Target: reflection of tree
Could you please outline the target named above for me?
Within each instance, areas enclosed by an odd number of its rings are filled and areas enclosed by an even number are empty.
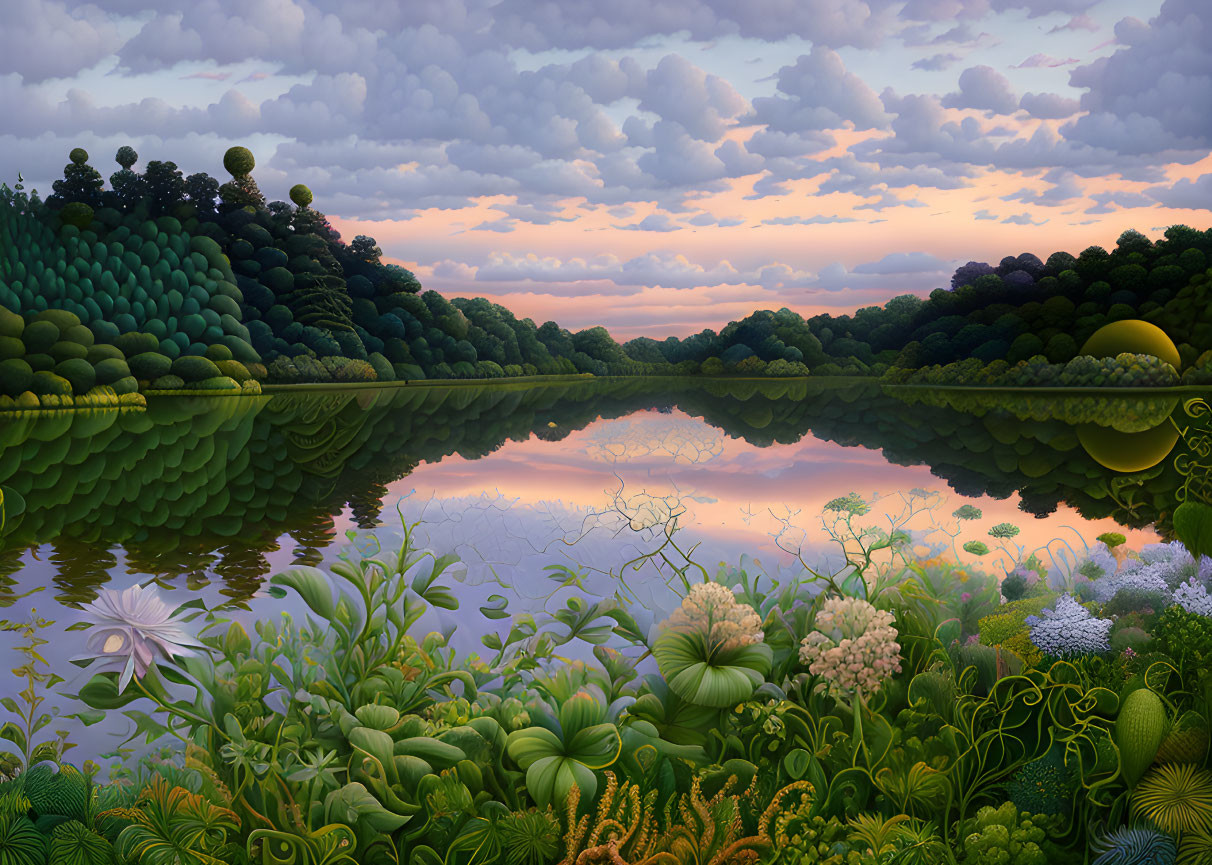
[[[15,552],[52,541],[60,590],[85,593],[104,576],[103,551],[123,549],[131,569],[201,586],[212,572],[224,580],[232,597],[252,592],[269,568],[265,557],[286,533],[296,538],[299,559],[314,562],[334,539],[334,517],[348,505],[359,527],[376,523],[386,487],[424,462],[436,462],[454,453],[474,460],[510,442],[537,437],[556,442],[595,423],[650,409],[676,410],[706,421],[717,433],[676,415],[647,416],[601,426],[588,436],[588,451],[601,459],[621,462],[645,458],[699,464],[722,452],[724,434],[760,447],[798,441],[807,434],[845,446],[878,449],[894,465],[927,465],[961,495],[1020,496],[1022,509],[1042,517],[1064,501],[1087,518],[1113,517],[1128,527],[1158,523],[1164,534],[1180,486],[1206,496],[1200,480],[1186,479],[1170,460],[1148,471],[1116,476],[1084,453],[1069,421],[1080,410],[1114,420],[1135,408],[1070,405],[1050,414],[1034,402],[1028,411],[982,403],[977,413],[897,398],[870,381],[830,385],[809,380],[647,382],[637,377],[619,380],[503,386],[451,385],[238,399],[157,399],[142,413],[86,412],[20,420],[0,427],[0,484],[24,501],[25,515],[0,531],[0,604],[11,597]],[[639,524],[654,532],[671,515],[654,500],[636,511]]]

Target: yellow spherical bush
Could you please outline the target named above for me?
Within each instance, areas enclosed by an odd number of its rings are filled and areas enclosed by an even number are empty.
[[[1163,424],[1144,431],[1128,433],[1093,424],[1081,424],[1076,430],[1079,441],[1088,454],[1103,466],[1119,472],[1134,472],[1144,470],[1158,464],[1170,454],[1178,439],[1178,432],[1172,425]]]
[[[1174,343],[1161,328],[1142,320],[1128,319],[1110,323],[1098,329],[1081,347],[1081,354],[1096,357],[1115,357],[1123,352],[1155,356],[1170,364],[1178,371],[1181,366],[1180,355]]]

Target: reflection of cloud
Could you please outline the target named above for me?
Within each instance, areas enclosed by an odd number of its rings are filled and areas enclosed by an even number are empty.
[[[602,423],[590,430],[584,452],[593,460],[612,463],[629,463],[652,457],[672,457],[675,463],[690,465],[708,462],[720,456],[723,451],[723,435],[719,430],[687,417],[637,415],[626,418]]]

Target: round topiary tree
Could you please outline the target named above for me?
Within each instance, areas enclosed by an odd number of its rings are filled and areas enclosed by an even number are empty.
[[[290,189],[289,194],[290,199],[294,203],[301,209],[305,209],[313,202],[313,195],[310,189],[304,184],[296,184]]]
[[[252,153],[247,148],[239,146],[233,146],[226,151],[223,161],[225,169],[234,177],[238,178],[249,175],[255,166],[255,159]]]
[[[94,219],[94,211],[92,207],[82,202],[71,202],[64,206],[59,215],[61,222],[65,225],[73,225],[82,230],[88,227]]]
[[[251,152],[246,148],[237,146],[228,149],[224,157],[224,165],[234,179],[222,185],[219,190],[223,213],[247,207],[258,209],[265,209],[265,200],[250,173],[255,166],[255,160]]]
[[[1080,354],[1096,357],[1115,357],[1121,353],[1152,355],[1173,366],[1176,371],[1180,371],[1182,364],[1180,354],[1174,343],[1162,329],[1151,323],[1136,319],[1125,319],[1110,323],[1098,329],[1082,346]]]
[[[87,151],[82,148],[75,148],[70,151],[69,156],[70,161],[76,165],[83,165],[87,163],[89,158]]]
[[[125,170],[129,171],[138,160],[138,154],[131,146],[127,145],[119,148],[115,156],[116,162]]]

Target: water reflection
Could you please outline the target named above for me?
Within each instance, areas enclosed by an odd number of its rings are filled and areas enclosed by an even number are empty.
[[[6,505],[0,540],[0,605],[31,587],[14,576],[31,549],[63,602],[87,602],[120,566],[196,590],[216,576],[231,599],[250,596],[272,570],[271,560],[287,543],[295,560],[316,564],[340,533],[343,511],[363,529],[379,524],[391,484],[451,455],[474,461],[512,442],[559,442],[585,429],[568,467],[569,477],[585,464],[683,466],[688,484],[743,465],[749,456],[725,457],[729,440],[776,452],[809,436],[835,447],[875,449],[890,466],[927,466],[962,496],[1021,497],[1021,508],[1036,517],[1051,514],[1064,502],[1088,520],[1111,518],[1122,526],[1170,532],[1169,515],[1183,493],[1206,498],[1194,420],[1175,399],[1014,396],[956,392],[886,390],[871,382],[834,385],[807,380],[667,382],[632,379],[527,386],[441,386],[235,399],[160,399],[143,412],[94,412],[19,419],[0,427],[0,487]],[[660,520],[669,506],[662,492],[630,491],[627,503],[641,524]],[[684,485],[677,494],[710,506],[716,500]],[[757,473],[740,475],[751,488],[764,482]],[[495,479],[484,475],[470,480],[489,490]],[[895,486],[895,470],[886,467],[886,487]]]

